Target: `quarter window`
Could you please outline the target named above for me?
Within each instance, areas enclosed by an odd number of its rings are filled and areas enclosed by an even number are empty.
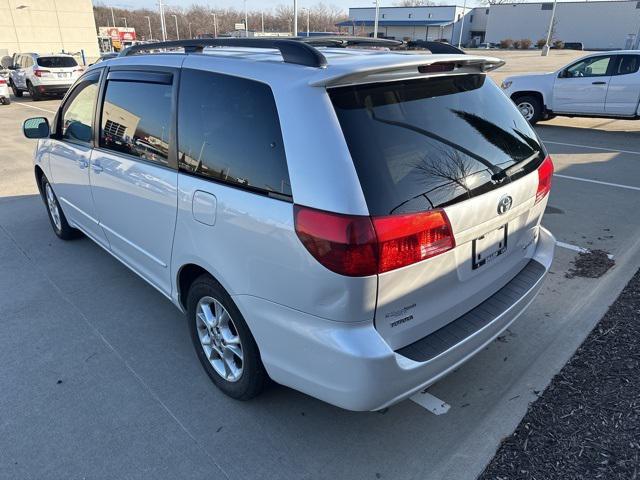
[[[166,84],[116,80],[108,80],[101,118],[100,147],[137,157],[147,161],[167,165],[168,161],[172,111],[171,107],[172,91],[172,85]]]
[[[282,196],[290,198],[292,194],[287,168],[278,114],[271,89],[265,84],[245,79],[207,72],[184,69],[182,73],[179,100],[178,162],[180,170],[239,187],[278,197]]]
[[[98,93],[100,73],[93,74],[80,81],[71,93],[63,108],[62,115],[61,134],[63,139],[71,141],[77,141],[85,143],[90,143],[92,138],[92,128],[94,109]]]

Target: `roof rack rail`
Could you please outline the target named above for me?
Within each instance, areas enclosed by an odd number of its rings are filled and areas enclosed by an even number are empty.
[[[322,36],[306,37],[304,36],[294,37],[294,39],[310,45],[316,46],[339,47],[357,46],[359,45],[366,46],[397,47],[403,44],[403,41],[387,39],[367,37],[347,36],[340,36],[332,35],[330,36]]]
[[[326,67],[327,61],[324,55],[312,46],[304,42],[292,39],[258,38],[226,38],[208,39],[200,39],[180,40],[140,44],[123,49],[119,56],[124,57],[132,55],[138,52],[156,49],[184,48],[185,53],[202,53],[205,47],[239,47],[273,49],[279,50],[284,62],[318,68]]]

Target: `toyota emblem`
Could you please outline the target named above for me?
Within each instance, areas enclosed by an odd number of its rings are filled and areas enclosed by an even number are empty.
[[[512,197],[508,195],[506,195],[499,199],[497,210],[498,214],[502,215],[503,214],[507,212],[511,208],[513,201]]]

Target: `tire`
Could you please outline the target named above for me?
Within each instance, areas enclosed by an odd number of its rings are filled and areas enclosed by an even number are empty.
[[[76,238],[79,236],[80,232],[69,225],[52,187],[45,176],[42,174],[41,181],[41,185],[44,201],[46,206],[49,219],[55,234],[62,240],[71,240]]]
[[[543,115],[543,109],[542,104],[538,98],[534,96],[524,95],[522,96],[514,97],[514,102],[521,113],[529,122],[530,124],[534,124],[541,120]]]
[[[2,104],[5,105],[10,105],[11,102],[9,97],[5,97],[3,98],[2,99]]]
[[[10,85],[12,89],[13,95],[19,98],[23,96],[23,92],[17,88],[17,86],[12,82],[14,81],[10,81]]]
[[[27,85],[29,93],[33,101],[39,101],[43,98],[42,97],[33,85],[29,82],[27,82]]]
[[[204,369],[215,385],[227,395],[238,400],[249,400],[262,392],[269,380],[268,375],[262,363],[258,347],[242,315],[229,295],[220,284],[207,274],[197,277],[189,289],[187,297],[187,314],[192,341],[198,357]],[[237,356],[238,346],[241,356]],[[209,309],[209,314],[204,313]]]

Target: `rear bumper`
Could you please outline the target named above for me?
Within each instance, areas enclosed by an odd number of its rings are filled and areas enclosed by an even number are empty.
[[[321,319],[256,297],[241,295],[233,297],[246,318],[260,348],[263,363],[271,377],[278,382],[345,409],[360,411],[379,410],[403,400],[434,383],[469,359],[497,337],[521,314],[536,296],[551,265],[556,240],[549,232],[541,227],[537,247],[530,264],[507,285],[472,311],[440,330],[450,328],[448,332],[438,331],[413,344],[394,352],[378,333],[371,322],[357,323],[337,322]],[[519,287],[504,291],[515,285]]]
[[[47,95],[63,95],[68,91],[72,84],[40,84],[38,85],[34,85],[34,87],[40,94]]]

